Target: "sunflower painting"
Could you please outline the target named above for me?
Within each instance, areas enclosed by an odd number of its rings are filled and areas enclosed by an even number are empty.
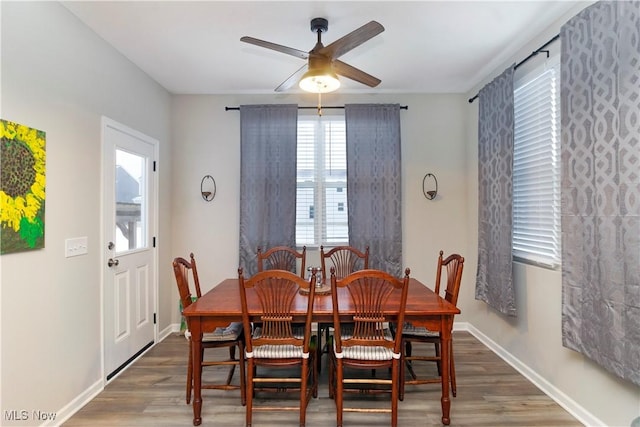
[[[45,162],[46,158],[45,147],[45,132],[12,122],[0,119],[0,254],[4,254],[44,248],[45,188]]]

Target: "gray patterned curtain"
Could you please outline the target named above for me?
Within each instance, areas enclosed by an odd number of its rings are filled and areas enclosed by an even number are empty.
[[[479,189],[478,259],[475,298],[483,301],[505,315],[516,317],[515,293],[512,278],[512,186],[514,130],[514,105],[513,82],[514,66],[512,66],[479,91],[478,171]]]
[[[584,10],[566,23],[561,29],[562,169],[562,333],[564,346],[582,353],[614,374],[640,385],[640,1],[626,2],[599,2]]]
[[[296,202],[297,122],[297,105],[240,105],[241,122],[241,172],[240,195],[240,264],[246,276],[257,273],[257,246],[266,248],[283,245],[295,248]]]
[[[403,272],[402,259],[401,188],[401,163],[400,108],[399,104],[353,104],[345,106],[347,153],[347,184],[349,244],[363,251],[366,246],[370,247],[370,267],[383,270],[399,277]]]

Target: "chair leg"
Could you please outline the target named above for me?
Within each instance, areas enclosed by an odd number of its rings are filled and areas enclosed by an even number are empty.
[[[308,393],[307,384],[309,372],[309,359],[305,359],[307,360],[303,360],[301,368],[300,398],[299,423],[300,427],[305,427],[306,419],[306,410],[308,402]]]
[[[330,350],[329,346],[330,340],[330,327],[326,324],[318,323],[318,338],[317,357],[318,373],[320,373],[322,369],[322,356],[326,351],[327,355]],[[322,335],[324,332],[324,344],[323,342]]]
[[[256,377],[257,375],[257,365],[256,367],[255,363],[251,369],[253,377]],[[255,389],[254,384],[251,384],[251,392],[253,397],[255,397]]]
[[[334,363],[333,356],[332,354],[329,354],[328,373],[328,378],[329,398],[334,400],[335,396],[335,370],[336,368]]]
[[[325,325],[325,345],[327,345],[328,346],[330,338],[330,327],[327,325]],[[331,349],[327,347],[327,354]]]
[[[186,391],[186,403],[190,405],[193,383],[193,364],[192,357],[191,342],[189,341],[188,364],[187,374]]]
[[[342,427],[343,423],[343,393],[344,395],[343,386],[344,373],[343,370],[343,364],[341,359],[336,359],[336,388],[335,397],[336,407],[337,427]]]
[[[319,375],[318,364],[316,360],[313,360],[313,363],[311,364],[312,372],[312,394],[313,398],[317,398],[318,396],[318,381]],[[315,355],[316,357],[319,355]]]
[[[412,379],[415,380],[417,379],[417,376],[414,371],[411,359],[412,351],[412,345],[411,341],[407,340],[404,347],[405,349],[405,364],[410,374]],[[404,389],[402,393],[404,397]]]
[[[397,427],[398,409],[398,398],[399,390],[398,378],[399,374],[398,369],[402,360],[394,360],[392,363],[392,381],[391,412],[391,427]]]
[[[399,400],[402,401],[404,400],[405,383],[406,378],[405,369],[405,362],[406,364],[405,355],[405,346],[401,344],[401,357],[399,365],[399,370],[398,397]]]
[[[254,392],[254,378],[255,368],[253,359],[252,358],[248,360],[247,379],[246,404],[246,427],[251,427],[252,421],[252,408]]]
[[[318,330],[318,341],[317,346],[315,350],[315,357],[314,361],[316,366],[314,367],[315,371],[320,372],[321,370],[322,351],[322,339],[321,332],[322,331]],[[319,325],[318,328],[320,327]]]
[[[451,386],[452,394],[455,398],[457,395],[456,381],[455,372],[454,360],[453,351],[453,343],[454,342],[450,341],[450,349],[449,353],[450,357],[450,372]]]
[[[239,360],[240,380],[241,402],[244,407],[246,404],[246,372],[244,352],[244,346],[241,340],[238,344],[239,354]]]
[[[435,352],[436,356],[438,359],[437,363],[437,367],[438,375],[441,376],[442,376],[441,357],[440,344],[438,343],[434,343],[435,347]]]
[[[235,371],[235,365],[231,365],[227,378],[226,383],[228,385],[230,385]],[[235,360],[235,352],[236,346],[234,345],[229,347],[229,360]]]
[[[231,365],[227,376],[226,385],[230,385],[234,374],[236,365]]]

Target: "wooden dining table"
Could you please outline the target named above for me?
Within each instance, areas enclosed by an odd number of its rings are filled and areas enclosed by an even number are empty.
[[[202,406],[201,381],[202,370],[200,360],[202,345],[202,332],[212,332],[216,327],[224,327],[230,323],[242,320],[242,310],[240,300],[239,282],[237,278],[224,280],[184,310],[183,315],[187,318],[191,334],[191,339],[194,373],[193,425],[198,426],[202,421],[201,412]],[[409,288],[405,312],[405,320],[417,326],[424,326],[433,331],[440,331],[442,341],[441,350],[442,366],[450,366],[450,342],[454,316],[461,312],[458,308],[438,295],[418,280],[410,278]],[[332,299],[330,293],[315,296],[312,321],[322,323],[333,323],[333,314]],[[446,425],[450,424],[450,414],[449,369],[441,369],[441,393],[442,423]],[[347,289],[339,289],[338,298],[340,311],[346,318],[354,312]],[[249,289],[247,293],[247,304],[250,315],[257,317],[260,313],[260,306],[256,295]],[[307,307],[307,295],[299,295],[294,302],[294,314],[298,314],[303,322]],[[391,295],[387,304],[390,315],[398,311],[400,295],[399,291]]]

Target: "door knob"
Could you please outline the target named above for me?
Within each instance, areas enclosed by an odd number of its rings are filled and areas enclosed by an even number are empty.
[[[119,260],[117,259],[110,258],[107,263],[109,267],[118,266],[119,264]]]

